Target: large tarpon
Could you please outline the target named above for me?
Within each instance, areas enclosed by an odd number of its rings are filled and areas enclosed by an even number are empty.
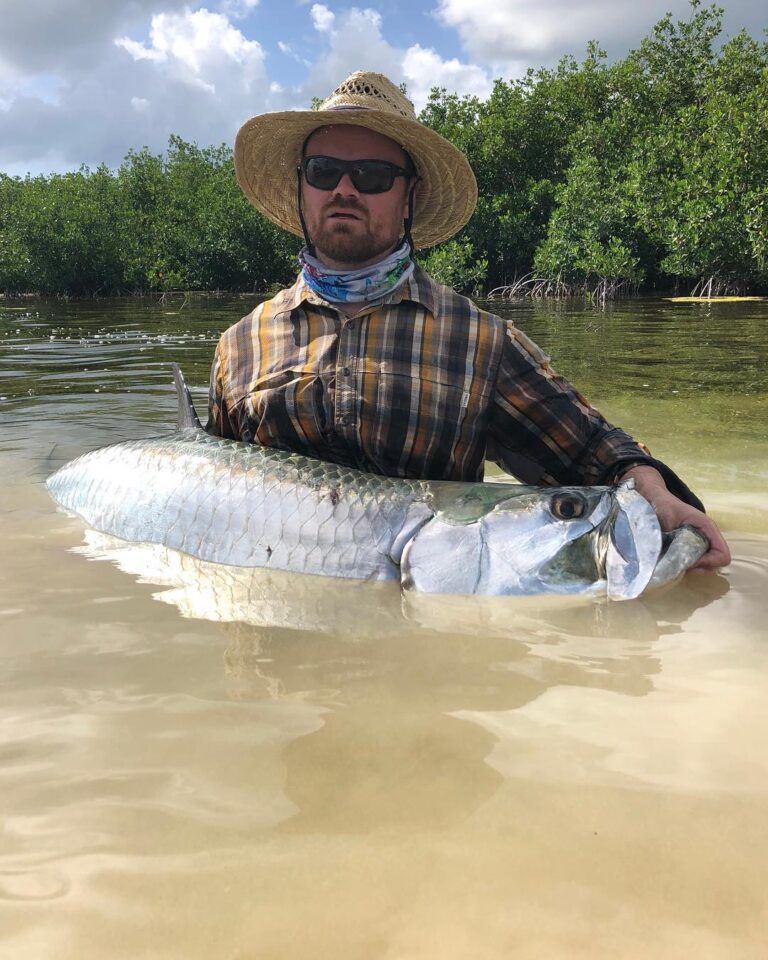
[[[614,487],[539,488],[510,483],[474,483],[386,478],[279,450],[212,437],[202,430],[179,369],[173,365],[180,402],[176,434],[115,444],[86,454],[65,465],[46,481],[51,495],[63,508],[82,517],[93,529],[130,541],[156,543],[217,563],[362,579],[400,579],[405,588],[426,592],[511,595],[546,593],[606,594],[614,599],[634,598],[646,589],[675,579],[707,550],[706,539],[689,527],[663,537],[654,510],[629,481]]]

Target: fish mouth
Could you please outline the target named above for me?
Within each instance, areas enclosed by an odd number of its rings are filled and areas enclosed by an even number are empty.
[[[652,590],[673,582],[680,578],[686,570],[690,569],[710,548],[709,539],[700,531],[689,524],[685,524],[671,532],[662,534],[662,546],[660,558],[645,590]]]
[[[608,597],[614,599],[634,599],[642,593],[671,583],[678,579],[709,550],[709,541],[699,530],[687,524],[670,532],[663,533],[656,514],[649,502],[634,489],[634,481],[630,479],[620,484],[614,492],[614,503],[602,529],[598,547],[601,566],[605,574]]]
[[[634,489],[634,481],[630,479],[619,484],[613,494],[613,504],[604,524],[598,547],[607,584],[607,596],[612,599],[633,599],[640,595],[649,584],[662,554],[663,539],[660,525],[656,514],[650,503]]]

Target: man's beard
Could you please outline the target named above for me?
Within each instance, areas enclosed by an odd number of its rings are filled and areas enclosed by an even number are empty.
[[[397,242],[397,237],[385,237],[375,234],[368,228],[365,232],[361,232],[359,226],[353,228],[342,220],[328,219],[329,214],[334,211],[353,211],[367,218],[367,213],[355,203],[334,203],[325,209],[319,219],[319,223],[311,233],[312,244],[320,254],[337,262],[351,264],[362,264],[378,259],[382,259],[393,250]]]

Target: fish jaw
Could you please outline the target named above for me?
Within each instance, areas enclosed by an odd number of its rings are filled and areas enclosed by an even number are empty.
[[[613,506],[613,493],[607,488],[592,488],[578,491],[568,488],[544,490],[531,488],[492,505],[482,516],[467,521],[466,503],[461,503],[458,510],[442,509],[418,531],[405,547],[401,562],[401,582],[404,588],[429,593],[505,595],[530,595],[544,593],[593,593],[605,586],[602,570],[598,568],[597,540]],[[577,498],[584,510],[580,516],[565,520],[553,516],[552,504],[562,496]],[[557,562],[565,553],[570,561],[577,555],[576,571],[568,562]]]
[[[662,553],[645,591],[653,590],[676,581],[706,553],[710,546],[708,538],[696,528],[687,524],[665,535]]]
[[[634,599],[645,590],[654,574],[662,552],[662,533],[656,513],[650,503],[634,489],[634,481],[630,479],[621,483],[615,488],[613,507],[604,525],[602,541],[604,545],[604,565],[608,597],[615,600]]]

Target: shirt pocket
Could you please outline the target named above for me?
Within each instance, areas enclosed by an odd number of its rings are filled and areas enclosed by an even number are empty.
[[[452,382],[448,376],[421,376],[418,368],[411,373],[393,370],[382,362],[372,374],[371,388],[364,391],[371,404],[363,407],[363,444],[371,458],[387,470],[405,471],[407,475],[428,478],[474,479],[483,460],[492,389],[482,378],[476,378],[469,384]]]
[[[403,364],[397,365],[384,361],[376,365],[371,372],[375,380],[376,406],[384,411],[391,410],[402,416],[407,413],[412,416],[416,414],[423,420],[439,424],[445,421],[455,425],[461,421],[486,418],[492,393],[492,383],[475,372],[472,377],[454,376],[449,371],[438,368]]]
[[[327,401],[325,386],[320,377],[304,370],[294,370],[288,369],[259,379],[247,396],[245,405],[252,423],[254,434],[259,442],[278,446],[284,444],[307,452],[316,450],[322,443],[326,415],[324,405]]]

